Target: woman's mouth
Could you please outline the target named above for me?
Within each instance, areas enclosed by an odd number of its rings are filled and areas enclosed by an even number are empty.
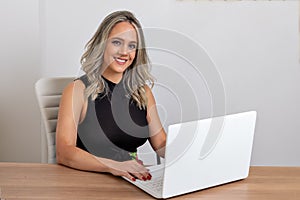
[[[127,59],[119,58],[114,58],[116,62],[120,65],[124,65],[126,63]]]

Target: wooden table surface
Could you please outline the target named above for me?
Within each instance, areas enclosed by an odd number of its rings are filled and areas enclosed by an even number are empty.
[[[120,200],[134,199],[145,200],[154,198],[121,178],[108,174],[100,173],[84,172],[53,164],[14,163],[0,163],[0,198],[5,200],[18,199],[80,199],[84,200],[93,199],[109,199]],[[191,200],[195,199],[212,200],[216,199],[221,200],[249,200],[253,199],[258,200],[300,200],[300,167],[251,167],[249,178],[220,186],[207,189],[176,197],[170,199],[182,199]]]

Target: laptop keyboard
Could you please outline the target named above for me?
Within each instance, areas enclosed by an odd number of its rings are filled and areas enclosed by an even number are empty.
[[[141,184],[151,190],[157,193],[161,193],[162,192],[163,180],[163,176],[159,177],[152,178],[150,181],[140,181],[140,185]]]

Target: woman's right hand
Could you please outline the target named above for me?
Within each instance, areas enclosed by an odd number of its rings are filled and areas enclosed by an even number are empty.
[[[116,176],[123,176],[133,181],[137,180],[135,179],[137,178],[144,181],[149,180],[151,180],[151,174],[150,174],[148,169],[146,168],[140,163],[135,160],[132,160],[120,162],[112,160],[106,160],[103,164],[107,166],[108,168],[108,172]]]

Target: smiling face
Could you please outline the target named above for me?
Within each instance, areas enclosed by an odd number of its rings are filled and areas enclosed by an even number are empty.
[[[105,69],[102,75],[106,78],[110,79],[112,81],[117,82],[121,80],[123,73],[132,63],[136,55],[137,41],[137,33],[134,27],[128,22],[120,22],[113,27],[109,35],[106,46],[104,54],[103,66]]]

